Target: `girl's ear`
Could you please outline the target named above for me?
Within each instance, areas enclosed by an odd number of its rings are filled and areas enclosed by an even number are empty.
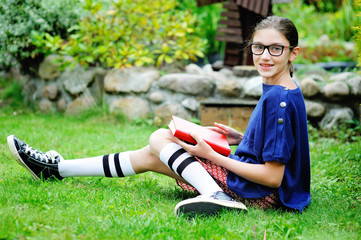
[[[298,47],[293,48],[292,52],[291,53],[289,58],[289,62],[291,62],[295,61],[299,53],[300,49],[300,47],[296,46]]]

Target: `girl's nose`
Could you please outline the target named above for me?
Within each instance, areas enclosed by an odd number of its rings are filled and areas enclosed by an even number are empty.
[[[271,57],[271,56],[268,49],[265,49],[262,55],[261,54],[261,59],[270,59]]]

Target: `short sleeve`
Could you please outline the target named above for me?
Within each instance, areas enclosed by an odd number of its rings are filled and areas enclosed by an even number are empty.
[[[264,141],[264,145],[263,149],[262,156],[263,161],[279,161],[283,163],[287,163],[291,157],[295,143],[293,132],[292,124],[293,120],[292,121],[293,104],[289,99],[289,95],[287,90],[281,89],[278,95],[274,94],[268,98],[265,102],[265,122]]]

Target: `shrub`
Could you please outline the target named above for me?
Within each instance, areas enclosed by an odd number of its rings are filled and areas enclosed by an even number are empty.
[[[221,52],[226,42],[222,42],[215,40],[216,35],[219,21],[221,18],[221,12],[225,10],[223,8],[221,3],[215,3],[207,5],[200,7],[197,6],[197,1],[193,0],[178,0],[179,4],[178,5],[181,10],[191,10],[197,19],[198,25],[201,30],[200,33],[202,38],[207,41],[206,45],[205,52],[210,54],[217,53]]]
[[[79,22],[70,29],[71,33],[69,38],[64,40],[59,44],[59,39],[50,38],[46,35],[36,37],[34,43],[43,48],[44,53],[51,48],[56,50],[63,55],[69,55],[73,57],[72,65],[79,64],[90,66],[98,65],[108,67],[125,68],[123,67],[150,65],[154,64],[158,66],[164,63],[171,63],[178,60],[196,60],[197,56],[203,56],[203,50],[205,43],[196,32],[196,18],[192,16],[190,11],[178,11],[175,9],[177,0],[155,0],[151,2],[144,0],[135,1],[127,0],[117,2],[111,0],[110,5],[105,8],[102,3],[91,0],[86,0],[84,7],[86,14]]]
[[[318,0],[305,0],[306,3],[311,4],[316,7],[317,11],[324,12],[334,12],[338,10],[342,5],[343,0],[326,0],[322,1]]]
[[[313,38],[318,38],[325,34],[332,40],[336,39],[344,41],[351,41],[354,33],[352,28],[356,23],[357,20],[356,15],[360,10],[360,8],[352,4],[353,0],[345,0],[340,8],[338,8],[336,12],[329,12],[323,13],[317,11],[314,5],[304,5],[302,0],[296,0],[291,4],[278,4],[273,6],[273,14],[290,18],[295,24],[299,31],[300,39]]]
[[[357,24],[357,15],[360,11],[360,6],[354,5],[352,0],[346,0],[342,1],[342,5],[333,11],[329,12],[317,12],[315,5],[307,5],[301,0],[296,0],[291,4],[277,4],[273,6],[273,14],[290,18],[295,24],[298,29],[300,39],[302,46],[301,56],[297,59],[297,63],[311,63],[318,62],[341,61],[355,61],[356,55],[354,51],[346,46],[345,42],[349,42],[354,40],[354,35],[357,33],[353,27]],[[317,1],[317,4],[322,5],[326,10],[326,6],[330,6],[331,1]],[[321,40],[326,38],[322,36],[327,34],[329,41],[325,42]]]
[[[354,41],[355,41],[358,54],[358,66],[361,66],[361,21],[359,20],[357,25],[354,28],[356,32]],[[355,3],[356,6],[361,7],[361,0],[356,0]],[[361,15],[359,12],[357,15],[358,19],[359,17],[360,19]]]
[[[78,20],[79,10],[79,1],[69,0],[42,0],[0,0],[0,68],[8,68],[16,62],[20,63],[24,71],[30,71],[36,69],[36,64],[43,56],[43,54],[35,50],[35,47],[32,43],[31,33],[35,31],[40,34],[47,33],[52,36],[57,35],[64,37],[68,34],[66,30]]]

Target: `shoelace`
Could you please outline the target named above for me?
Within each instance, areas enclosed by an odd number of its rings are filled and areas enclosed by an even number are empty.
[[[56,158],[52,158],[47,155],[44,153],[33,148],[26,144],[26,145],[22,146],[25,147],[25,152],[36,159],[42,161],[40,162],[49,163],[57,163],[59,162],[59,158],[55,157]]]

